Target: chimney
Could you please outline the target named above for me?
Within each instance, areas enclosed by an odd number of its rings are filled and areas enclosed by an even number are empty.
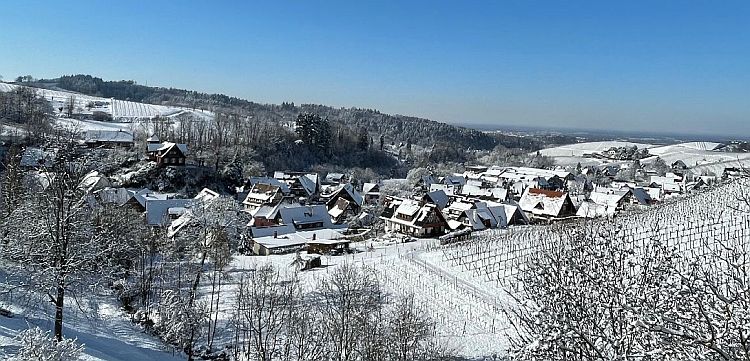
[[[274,238],[278,238],[278,232],[276,231],[274,231],[273,236]]]

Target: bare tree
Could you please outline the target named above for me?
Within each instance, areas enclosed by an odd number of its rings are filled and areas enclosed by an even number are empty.
[[[331,360],[345,361],[357,359],[357,351],[367,326],[367,322],[373,316],[379,314],[383,304],[383,295],[379,281],[371,269],[364,268],[360,269],[347,263],[336,268],[329,277],[321,281],[318,287],[321,299],[322,314],[326,337],[328,341],[328,355]]]
[[[265,265],[251,272],[240,284],[238,303],[239,321],[248,336],[245,340],[247,345],[245,357],[263,361],[272,360],[280,355],[282,348],[282,333],[286,322],[285,318],[289,316],[289,307],[294,296],[295,287],[294,283],[283,280],[278,270],[270,265]]]
[[[54,335],[59,340],[63,339],[64,306],[67,294],[73,284],[82,281],[81,277],[102,274],[107,268],[107,260],[115,251],[115,245],[108,242],[103,242],[92,221],[92,211],[85,199],[85,191],[81,184],[87,173],[80,163],[75,160],[71,148],[58,152],[58,158],[48,170],[49,185],[41,192],[30,195],[11,216],[8,222],[9,236],[7,257],[22,266],[22,272],[34,273],[32,279],[39,281],[35,285],[40,291],[45,292],[55,307]]]
[[[432,351],[430,341],[434,332],[435,326],[434,322],[427,316],[423,307],[416,303],[413,295],[407,295],[402,297],[398,300],[390,317],[388,327],[389,337],[387,341],[387,345],[392,355],[391,359],[401,361],[423,359]]]

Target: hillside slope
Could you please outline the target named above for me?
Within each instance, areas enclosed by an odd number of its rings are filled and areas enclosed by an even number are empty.
[[[244,112],[252,115],[255,119],[285,122],[291,122],[301,112],[311,112],[327,117],[332,121],[339,122],[353,129],[365,129],[372,135],[383,135],[387,142],[410,143],[426,147],[439,143],[450,143],[462,148],[483,149],[491,149],[500,144],[509,147],[533,148],[533,140],[500,134],[492,135],[479,131],[416,117],[385,114],[373,109],[347,108],[334,108],[329,106],[310,104],[296,105],[292,103],[284,103],[280,105],[258,103],[222,94],[209,94],[180,89],[143,86],[131,81],[107,81],[88,75],[61,76],[56,79],[40,80],[37,84],[47,87],[64,89],[94,96],[161,105],[169,105],[194,109],[228,109],[234,112]]]

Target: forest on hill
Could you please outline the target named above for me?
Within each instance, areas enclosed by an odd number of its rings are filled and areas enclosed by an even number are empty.
[[[300,113],[314,113],[334,123],[338,123],[358,132],[364,129],[371,137],[378,138],[382,135],[387,142],[398,144],[412,144],[424,147],[430,147],[436,144],[446,143],[461,149],[491,150],[499,145],[508,148],[518,148],[526,150],[538,150],[550,140],[493,133],[487,133],[476,130],[416,117],[400,115],[389,115],[374,109],[350,108],[336,108],[324,105],[284,103],[280,104],[263,104],[221,94],[210,94],[189,90],[141,85],[132,80],[106,81],[90,75],[67,75],[54,79],[43,79],[36,82],[40,86],[53,87],[82,93],[88,95],[155,104],[171,105],[234,112],[251,115],[259,121],[293,122]],[[567,140],[553,139],[554,143]]]

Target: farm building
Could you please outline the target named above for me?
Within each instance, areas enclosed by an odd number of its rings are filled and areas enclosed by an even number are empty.
[[[134,144],[134,137],[132,133],[122,130],[87,130],[84,135],[83,144],[89,147],[132,147]]]

